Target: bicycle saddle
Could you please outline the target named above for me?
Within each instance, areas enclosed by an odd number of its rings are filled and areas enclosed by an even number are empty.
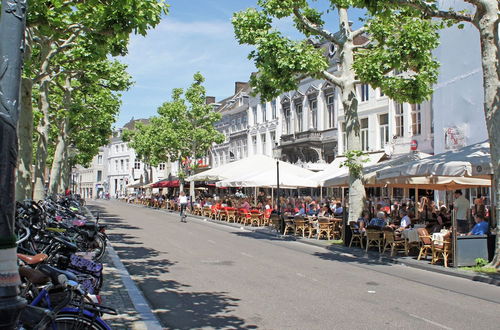
[[[26,279],[30,282],[36,285],[42,285],[48,283],[50,279],[47,275],[40,271],[26,266],[22,266],[20,267],[19,268],[19,273],[21,277]]]

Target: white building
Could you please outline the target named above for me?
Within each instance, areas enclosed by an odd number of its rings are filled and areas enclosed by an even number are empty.
[[[484,95],[481,60],[479,33],[471,24],[465,23],[463,29],[459,29],[455,26],[440,31],[440,45],[433,53],[441,65],[438,79],[432,100],[432,104],[434,116],[435,144],[435,153],[441,153],[453,148],[457,148],[486,140],[488,138],[484,110]],[[470,9],[474,10],[473,6],[461,0],[440,0],[440,6],[444,9],[453,8],[457,10]]]
[[[107,190],[107,167],[105,163],[107,156],[108,149],[105,147],[101,147],[98,154],[93,159],[89,167],[85,167],[78,165],[76,167],[72,172],[72,176],[74,181],[77,186],[75,190],[84,198],[96,198],[104,195]]]
[[[216,167],[229,162],[243,158],[248,157],[248,117],[249,91],[248,83],[242,82],[236,82],[234,95],[214,104],[217,108],[216,109],[222,116],[221,120],[215,124],[216,129],[220,132],[224,134],[226,138],[224,142],[219,144],[214,144],[211,151],[211,158],[212,166]]]

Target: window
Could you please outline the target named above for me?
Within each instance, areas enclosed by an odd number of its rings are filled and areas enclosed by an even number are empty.
[[[126,170],[129,170],[130,168],[129,159],[126,159]]]
[[[247,157],[248,155],[247,140],[243,140],[242,142],[243,156],[241,157]]]
[[[342,141],[344,146],[344,150],[348,149],[347,148],[347,139],[346,124],[344,121],[341,126],[342,128]]]
[[[103,163],[103,157],[102,155],[98,155],[97,159],[97,163],[98,165],[102,165]]]
[[[412,131],[413,135],[419,135],[422,133],[422,129],[421,104],[413,104],[411,105],[412,111],[411,113],[412,117]]]
[[[369,85],[367,84],[362,84],[361,87],[361,100],[362,102],[370,100],[369,99]]]
[[[303,131],[303,119],[302,104],[300,103],[296,103],[295,106],[297,117],[297,124],[298,130],[299,132]]]
[[[385,93],[380,89],[379,88],[379,93],[380,97],[384,97],[385,95]]]
[[[116,161],[115,159],[115,170],[118,171],[119,167],[119,165],[117,164],[119,164],[117,159]]]
[[[257,108],[255,105],[253,108],[252,106],[253,122],[254,125],[257,124]]]
[[[270,132],[270,139],[271,147],[274,148],[276,144],[276,133],[277,132],[274,131]]]
[[[124,161],[122,158],[120,161],[120,170],[123,171],[124,169]]]
[[[395,105],[395,118],[396,136],[399,137],[403,137],[404,135],[404,113],[403,104],[397,103]]]
[[[140,160],[136,158],[134,164],[134,169],[135,169],[139,170],[141,166],[141,164]]]
[[[116,145],[115,147],[117,154],[119,151],[119,145]]]
[[[165,163],[160,163],[159,165],[159,169],[160,171],[164,171],[166,166],[165,167]]]
[[[125,146],[123,143],[121,146],[121,151],[124,152],[125,150]]]
[[[383,114],[379,116],[380,138],[380,146],[381,150],[388,142],[389,144],[389,131],[388,114]]]
[[[334,128],[335,124],[335,115],[334,100],[335,102],[334,94],[331,94],[326,96],[327,105],[327,109],[328,121],[327,119],[328,124],[328,128]]]
[[[317,107],[317,99],[311,99],[309,102],[310,112],[311,110],[312,125],[313,129],[317,129],[318,128]]]
[[[262,149],[262,153],[265,154],[267,149],[266,148],[266,142],[267,144],[266,138],[266,134],[264,133],[265,134],[261,134]]]
[[[102,181],[102,172],[103,171],[99,170],[97,172],[97,180],[95,181],[99,182]]]
[[[365,118],[360,120],[360,125],[361,143],[362,151],[368,151],[368,142],[369,138],[368,125],[368,118]]]
[[[272,118],[272,119],[276,119],[277,117],[277,113],[276,100],[272,100],[271,102]]]
[[[267,121],[266,110],[267,110],[266,108],[266,104],[261,104],[262,117],[262,121],[265,122]]]
[[[283,106],[283,110],[285,119],[285,134],[291,134],[291,114],[290,105],[288,102],[287,104]]]
[[[257,136],[252,136],[252,145],[254,153],[255,155],[257,148]]]

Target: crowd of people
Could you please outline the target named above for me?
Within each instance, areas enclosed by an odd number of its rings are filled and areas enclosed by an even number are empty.
[[[388,198],[368,198],[361,216],[355,225],[363,232],[368,226],[382,228],[387,226],[399,231],[409,228],[415,223],[424,224],[430,233],[439,232],[443,229],[450,229],[452,221],[450,216],[455,208],[458,222],[457,229],[460,234],[485,234],[488,230],[488,224],[485,220],[489,215],[488,209],[485,205],[484,198],[479,195],[472,204],[464,197],[461,190],[457,190],[454,195],[455,201],[449,205],[445,205],[443,201],[438,204],[428,196],[424,196],[416,203],[410,199],[403,202],[397,201],[392,201]],[[209,195],[202,191],[198,193],[192,202],[188,196],[154,194],[150,196],[141,194],[129,198],[129,202],[135,199],[152,199],[156,206],[166,202],[180,205],[179,197],[188,198],[190,204],[202,207],[207,206],[212,206],[216,208],[227,207],[233,207],[238,209],[257,210],[264,212],[277,212],[276,201],[262,190],[255,196],[246,196],[240,190],[233,194],[228,194],[222,197],[215,194]],[[292,197],[283,197],[279,198],[279,210],[283,215],[294,216],[341,217],[344,213],[344,207],[341,199],[332,197],[314,198],[310,196]],[[348,199],[343,199],[344,204],[348,206]],[[474,219],[474,224],[467,219]]]

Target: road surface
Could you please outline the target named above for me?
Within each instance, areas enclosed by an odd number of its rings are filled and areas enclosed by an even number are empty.
[[[114,247],[133,279],[145,296],[159,320],[166,329],[439,329],[500,329],[500,287],[398,265],[373,262],[293,241],[286,241],[239,229],[190,218],[183,224],[177,214],[127,204],[120,201],[95,201],[89,203],[94,211],[99,210],[104,223],[109,225],[107,232]]]

